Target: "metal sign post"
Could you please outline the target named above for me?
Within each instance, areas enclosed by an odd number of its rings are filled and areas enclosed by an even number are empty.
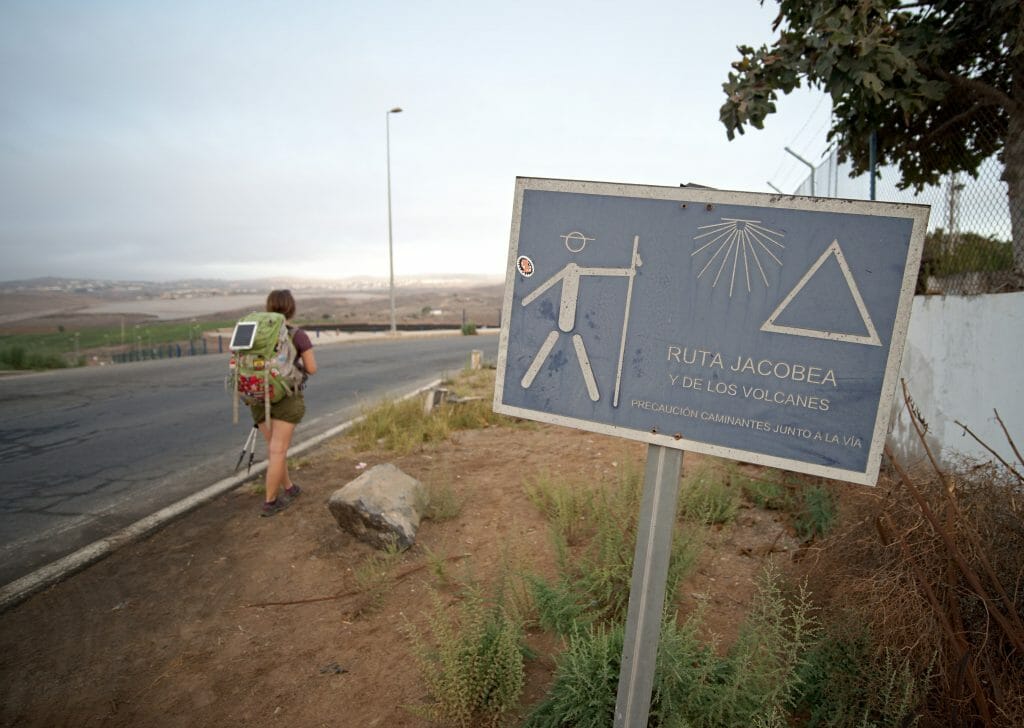
[[[614,722],[615,728],[640,728],[647,725],[660,631],[682,465],[683,451],[671,448],[649,445],[630,592]]]

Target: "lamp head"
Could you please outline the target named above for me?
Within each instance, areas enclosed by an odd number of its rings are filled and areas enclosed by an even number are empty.
[[[389,115],[391,113],[400,113],[403,111],[401,107],[394,107],[388,111]]]

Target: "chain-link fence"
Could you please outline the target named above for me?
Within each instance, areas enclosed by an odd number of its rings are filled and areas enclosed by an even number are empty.
[[[927,204],[932,207],[916,293],[966,295],[1022,289],[1020,276],[1014,274],[1013,238],[1007,182],[1002,180],[1004,165],[995,155],[981,162],[975,177],[963,172],[947,175],[939,185],[926,187],[920,192],[899,189],[900,173],[897,167],[880,167],[876,179],[875,200]],[[871,199],[870,174],[850,178],[850,162],[839,163],[834,148],[793,193],[801,195],[812,195],[853,199]],[[998,133],[993,119],[992,134]],[[1018,200],[1015,205],[1024,206],[1024,200]],[[1018,237],[1024,236],[1024,231],[1018,231]]]

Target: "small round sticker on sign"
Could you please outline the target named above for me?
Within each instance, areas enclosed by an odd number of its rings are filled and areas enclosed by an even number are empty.
[[[524,255],[517,258],[517,268],[521,275],[528,278],[533,275],[535,268],[532,260]]]

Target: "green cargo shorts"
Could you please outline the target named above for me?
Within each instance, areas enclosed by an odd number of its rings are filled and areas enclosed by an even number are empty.
[[[271,405],[270,417],[274,419],[298,425],[304,416],[305,412],[304,396],[300,391]],[[264,404],[260,403],[251,406],[251,412],[255,425],[265,421],[266,414]]]

